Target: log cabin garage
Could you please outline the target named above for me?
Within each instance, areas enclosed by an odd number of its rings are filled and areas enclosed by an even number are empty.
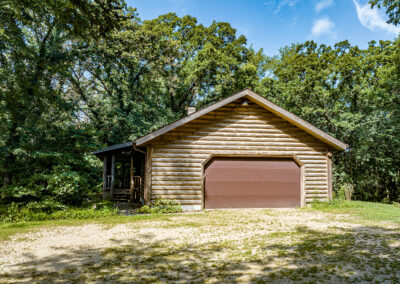
[[[287,111],[250,90],[246,89],[201,110],[190,113],[185,117],[134,141],[105,148],[93,153],[104,161],[103,180],[103,197],[121,201],[127,201],[147,204],[158,198],[179,200],[184,210],[200,210],[206,208],[275,208],[300,207],[314,200],[327,200],[332,198],[332,172],[331,159],[333,150],[345,150],[347,145],[293,114]]]

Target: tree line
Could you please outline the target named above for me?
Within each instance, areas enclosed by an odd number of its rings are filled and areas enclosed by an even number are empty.
[[[334,183],[336,190],[343,182],[354,185],[356,199],[391,202],[400,200],[400,38],[390,41],[370,42],[367,49],[361,49],[344,41],[331,46],[321,45],[311,41],[284,47],[276,57],[265,56],[262,49],[256,50],[249,46],[247,40],[228,23],[214,22],[209,26],[202,25],[192,16],[179,17],[173,13],[162,15],[152,20],[142,20],[135,9],[128,7],[123,0],[2,0],[0,7],[0,202],[78,204],[85,198],[101,191],[101,163],[90,152],[107,145],[130,141],[183,116],[188,106],[202,107],[219,100],[243,88],[248,87],[350,145],[347,151],[334,155]],[[371,5],[385,8],[392,24],[399,24],[399,8],[388,1],[371,1]]]

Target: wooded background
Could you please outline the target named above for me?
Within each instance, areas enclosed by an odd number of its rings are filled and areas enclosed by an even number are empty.
[[[272,58],[264,55],[262,50],[253,50],[243,35],[238,35],[229,23],[213,22],[208,28],[202,25],[192,16],[179,17],[172,13],[147,21],[142,21],[134,9],[127,7],[123,0],[2,0],[0,7],[0,202],[7,202],[78,205],[86,197],[90,197],[101,191],[101,162],[90,153],[94,150],[109,145],[130,141],[185,115],[187,106],[203,107],[247,87],[310,122],[324,131],[349,144],[348,151],[334,154],[334,190],[339,189],[342,184],[354,185],[356,199],[389,202],[400,200],[400,38],[393,41],[370,42],[368,48],[363,50],[344,41],[330,47],[310,41],[281,48],[280,55]],[[375,1],[369,2],[385,9],[392,24],[399,24],[400,8],[396,0]]]

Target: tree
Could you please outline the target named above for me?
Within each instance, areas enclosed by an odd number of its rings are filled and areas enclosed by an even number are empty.
[[[282,49],[280,57],[269,60],[269,69],[272,76],[263,80],[264,87],[262,93],[287,109],[299,115],[325,131],[344,141],[350,145],[348,150],[335,156],[335,180],[337,185],[347,181],[356,185],[356,197],[360,199],[380,201],[398,201],[400,197],[399,191],[400,165],[398,158],[400,146],[400,134],[398,124],[400,120],[400,71],[400,39],[393,42],[382,40],[379,44],[371,42],[368,49],[361,50],[345,41],[336,44],[333,48],[311,42],[295,45]]]
[[[165,64],[157,70],[162,86],[159,91],[164,97],[166,105],[173,111],[182,115],[186,107],[193,104],[204,105],[224,97],[242,88],[255,86],[263,75],[263,64],[265,59],[261,50],[257,52],[246,47],[247,39],[243,36],[236,36],[236,30],[231,27],[229,23],[213,22],[208,28],[198,24],[194,17],[187,16],[180,18],[173,14],[167,14],[150,21],[144,21],[143,29],[152,33],[165,40],[164,44],[168,45],[171,51],[167,55]]]
[[[194,17],[186,16],[181,18],[173,14],[166,14],[153,20],[141,22],[138,17],[125,24],[124,28],[111,34],[107,42],[95,45],[96,53],[86,59],[72,75],[71,91],[78,95],[85,113],[96,128],[102,142],[109,144],[119,143],[132,140],[183,116],[189,104],[200,106],[210,103],[245,87],[259,84],[263,71],[265,59],[261,51],[256,52],[246,47],[246,39],[242,36],[237,37],[235,30],[226,23],[214,23],[209,27],[200,26]]]
[[[37,199],[41,191],[46,191],[49,177],[54,165],[70,167],[72,173],[83,166],[82,171],[90,168],[90,164],[83,162],[82,158],[90,148],[90,143],[94,143],[91,137],[90,129],[81,129],[74,123],[80,119],[77,108],[64,91],[69,74],[81,57],[91,53],[90,43],[101,40],[111,31],[118,28],[123,21],[129,20],[123,1],[115,0],[47,1],[8,0],[0,2],[0,116],[2,120],[0,127],[0,174],[6,192],[18,195],[18,186],[26,186],[30,190],[19,191],[20,197],[27,196]],[[15,186],[8,189],[7,185]],[[87,144],[83,148],[84,140]]]
[[[384,8],[389,18],[387,22],[396,25],[400,24],[400,1],[398,0],[370,0],[369,2],[371,6],[372,9],[376,6],[379,8]]]

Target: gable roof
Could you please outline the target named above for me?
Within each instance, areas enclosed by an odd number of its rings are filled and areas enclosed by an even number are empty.
[[[269,111],[282,118],[329,145],[339,150],[344,150],[349,146],[314,126],[306,121],[257,94],[249,89],[245,89],[229,97],[211,105],[189,115],[168,125],[158,129],[136,140],[136,146],[141,146],[158,137],[178,127],[187,123],[208,113],[234,101],[245,97],[263,107]]]

